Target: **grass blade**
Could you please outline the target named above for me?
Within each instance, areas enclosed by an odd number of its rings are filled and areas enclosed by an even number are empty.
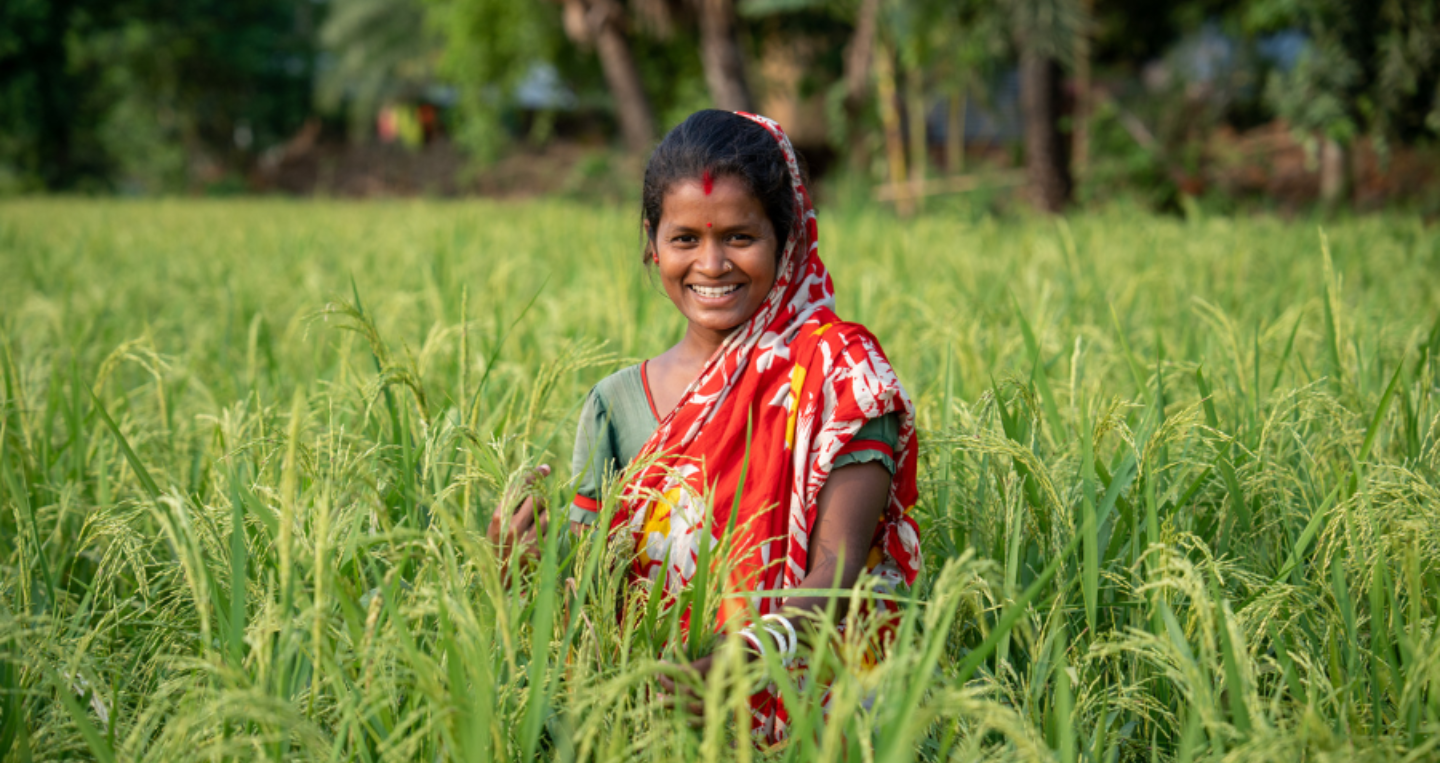
[[[83,740],[96,760],[102,763],[114,763],[115,757],[113,749],[105,736],[101,735],[92,722],[87,711],[79,705],[72,690],[53,668],[46,666],[46,673],[65,710],[75,724]]]
[[[97,411],[116,439],[119,446],[130,465],[142,487],[153,502],[158,506],[160,498],[160,489],[119,428],[111,417],[98,397],[92,390],[91,395]]]

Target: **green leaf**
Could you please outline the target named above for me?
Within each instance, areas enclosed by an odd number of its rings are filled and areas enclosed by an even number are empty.
[[[92,390],[91,395],[97,411],[115,437],[124,455],[131,466],[142,486],[153,502],[158,504],[160,499],[160,489],[125,437],[111,417],[98,397]]]
[[[1218,577],[1211,577],[1211,592],[1216,615],[1225,675],[1225,684],[1230,706],[1232,723],[1244,737],[1252,733],[1252,721],[1246,698],[1248,687],[1243,683],[1239,665],[1238,650],[1231,633],[1231,613],[1219,587]]]
[[[1059,629],[1053,645],[1055,694],[1053,711],[1059,752],[1060,763],[1076,763],[1078,747],[1074,725],[1073,695],[1068,665],[1066,658],[1067,642],[1063,625]]]
[[[1093,450],[1093,432],[1082,404],[1081,429],[1081,452],[1080,477],[1082,485],[1082,518],[1080,534],[1083,539],[1082,546],[1082,589],[1087,625],[1092,636],[1097,632],[1097,618],[1100,545],[1096,506],[1095,473],[1095,462]]]
[[[1058,554],[1054,556],[1041,573],[1016,600],[1006,607],[995,626],[978,647],[967,654],[956,671],[955,685],[962,685],[967,682],[982,662],[993,652],[1001,638],[1010,633],[1031,603],[1050,582],[1063,562],[1072,555],[1082,539],[1085,528],[1074,534],[1065,548]],[[1070,580],[1061,589],[1068,588]]]
[[[1142,369],[1129,344],[1128,339],[1120,323],[1112,302],[1109,306],[1112,322],[1128,365],[1138,393],[1147,402],[1152,402],[1152,397]]]
[[[1319,231],[1323,258],[1323,280],[1324,298],[1322,302],[1324,309],[1326,344],[1331,368],[1330,383],[1333,392],[1338,395],[1341,389],[1343,371],[1340,353],[1340,333],[1338,321],[1338,286],[1335,277],[1328,238],[1323,229]]]
[[[1010,295],[1011,306],[1019,322],[1029,355],[1031,359],[1032,369],[1031,377],[1039,392],[1045,415],[1051,427],[1052,437],[1058,441],[1069,437],[1069,430],[1060,414],[1054,395],[1049,384],[1041,354],[1041,348],[1034,332],[1020,307],[1018,300],[1012,291]]]
[[[1397,365],[1395,370],[1369,423],[1360,452],[1356,460],[1362,462],[1368,458],[1375,441],[1378,435],[1381,423],[1393,397],[1404,366],[1404,356]]]
[[[101,735],[92,722],[87,711],[80,706],[72,690],[53,668],[47,664],[45,668],[46,674],[67,713],[75,724],[92,755],[101,763],[114,763],[115,757],[113,750],[105,737]]]

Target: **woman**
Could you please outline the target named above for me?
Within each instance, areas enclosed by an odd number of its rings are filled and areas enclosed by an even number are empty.
[[[701,110],[669,133],[647,164],[643,196],[646,264],[655,266],[667,295],[688,323],[678,344],[656,357],[612,375],[592,388],[581,416],[573,469],[579,486],[569,514],[574,532],[588,532],[600,510],[601,486],[638,458],[651,462],[625,485],[610,528],[635,546],[634,574],[679,592],[695,575],[701,539],[715,547],[730,524],[737,488],[745,474],[728,562],[730,590],[824,589],[853,586],[865,573],[883,590],[913,582],[920,565],[917,526],[906,513],[916,500],[916,449],[913,407],[874,337],[860,325],[842,321],[834,312],[832,281],[819,257],[815,215],[796,154],[779,125],[761,116]],[[727,599],[716,629],[757,614],[764,620],[740,632],[753,650],[794,651],[795,627],[780,611],[823,613],[831,596],[754,598],[755,614]],[[545,525],[528,499],[510,520],[498,509],[489,528],[492,540],[510,545],[532,542]],[[751,700],[757,732],[774,741],[785,736],[787,714],[776,696],[764,691]],[[703,676],[709,656],[690,665]]]

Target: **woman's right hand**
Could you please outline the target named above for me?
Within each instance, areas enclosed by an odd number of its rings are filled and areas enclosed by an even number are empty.
[[[524,492],[528,494],[512,514],[508,509],[509,498],[503,501],[493,512],[486,534],[491,541],[499,546],[502,565],[508,569],[511,557],[518,553],[521,557],[536,560],[540,557],[539,537],[548,530],[548,522],[543,494],[537,494],[529,489],[536,481],[548,476],[552,471],[548,465],[542,464],[528,474],[524,481]]]

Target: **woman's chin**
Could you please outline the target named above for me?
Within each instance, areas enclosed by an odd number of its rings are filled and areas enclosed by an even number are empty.
[[[693,329],[700,329],[707,333],[720,334],[728,334],[743,325],[749,316],[740,317],[733,315],[702,315],[696,316],[689,316],[689,322]]]
[[[709,332],[727,333],[746,322],[754,312],[750,305],[740,304],[729,305],[722,307],[706,306],[692,302],[682,311],[691,325]]]

